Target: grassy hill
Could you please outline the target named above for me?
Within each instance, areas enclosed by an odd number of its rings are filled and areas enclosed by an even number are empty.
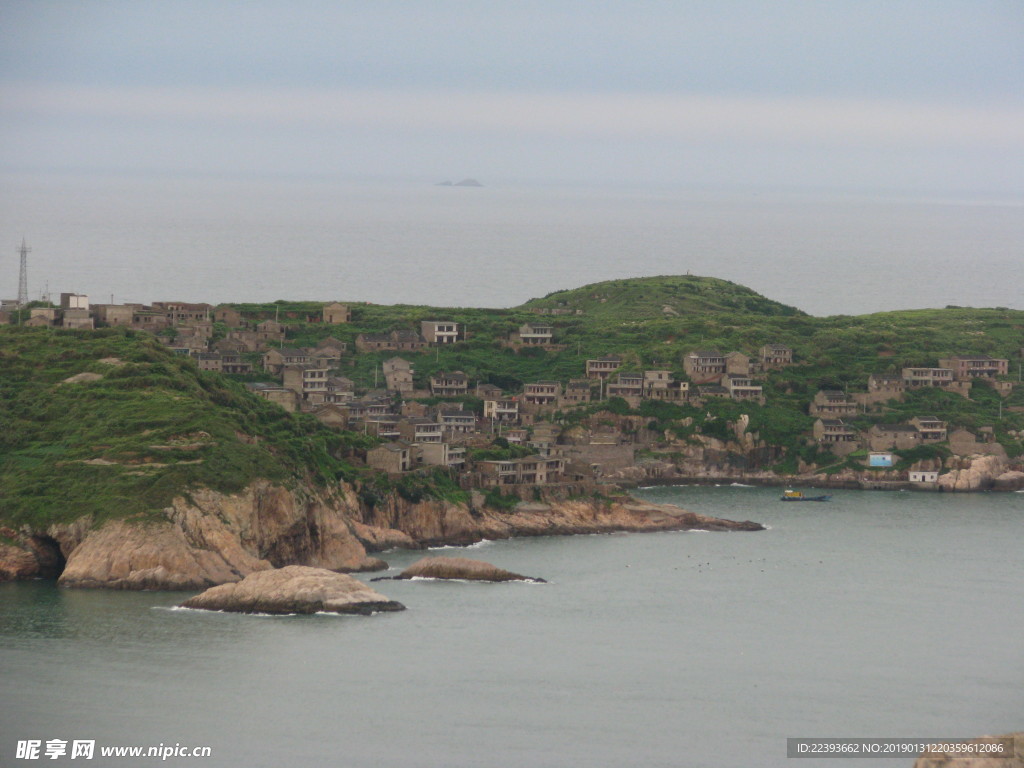
[[[581,310],[589,316],[606,320],[631,321],[676,316],[691,313],[733,313],[772,316],[793,316],[806,314],[798,309],[770,300],[743,286],[727,281],[714,278],[686,275],[612,280],[588,285],[577,289],[556,291],[542,298],[529,300],[521,307],[528,310]]]
[[[985,354],[1009,359],[1016,375],[1024,340],[1024,311],[956,308],[879,313],[865,316],[814,318],[723,280],[685,276],[610,281],[550,295],[510,310],[352,304],[353,322],[338,327],[309,322],[321,305],[305,302],[237,305],[251,320],[279,316],[288,328],[288,345],[310,345],[330,335],[353,344],[357,333],[419,327],[420,320],[455,320],[469,331],[466,342],[402,356],[413,362],[421,388],[435,371],[464,370],[473,383],[487,381],[515,393],[526,381],[581,378],[587,358],[618,352],[628,369],[667,368],[682,377],[682,356],[699,347],[755,354],[763,343],[777,342],[793,346],[798,364],[770,374],[764,382],[767,406],[713,399],[701,408],[649,406],[639,412],[658,428],[674,428],[681,437],[697,427],[726,436],[725,422],[744,413],[765,439],[809,458],[807,405],[819,387],[864,391],[869,373],[899,371],[902,366],[935,366],[941,357],[956,354]],[[172,496],[201,485],[230,493],[257,479],[326,484],[363,475],[347,458],[370,442],[359,434],[330,432],[309,416],[291,415],[255,396],[230,377],[199,371],[191,360],[175,356],[146,334],[118,330],[70,331],[0,326],[0,519],[9,524],[32,520],[36,525],[91,514],[97,516],[148,514],[167,505]],[[965,427],[992,426],[1014,456],[1021,448],[1007,432],[1024,429],[1024,399],[1024,385],[1004,400],[985,384],[977,384],[970,400],[935,390],[910,393],[905,402],[858,419],[858,426],[927,413]],[[559,350],[507,348],[508,334],[529,320],[552,323]],[[341,371],[365,388],[381,383],[379,364],[395,352],[349,355]],[[538,315],[540,308],[570,309],[574,314]],[[690,428],[673,423],[692,418]]]
[[[199,372],[192,361],[173,355],[147,335],[117,330],[85,331],[0,327],[0,520],[13,525],[30,521],[39,526],[91,514],[97,517],[143,515],[165,507],[173,497],[189,487],[204,486],[226,492],[237,491],[259,477],[290,484],[299,480],[326,483],[353,471],[343,457],[359,436],[332,434],[309,416],[293,416],[247,392],[240,384],[218,374]]]

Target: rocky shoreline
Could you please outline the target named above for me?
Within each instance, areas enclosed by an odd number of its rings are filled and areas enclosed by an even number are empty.
[[[259,481],[238,494],[226,495],[207,490],[194,490],[187,499],[180,497],[156,519],[98,521],[86,518],[37,530],[30,527],[0,529],[0,581],[57,576],[59,585],[80,588],[195,590],[238,581],[254,573],[298,564],[339,572],[382,571],[388,565],[370,554],[388,549],[471,544],[481,540],[533,536],[676,530],[755,531],[764,527],[751,521],[737,522],[697,514],[671,505],[650,504],[630,497],[521,503],[511,511],[497,511],[476,503],[460,504],[437,501],[411,503],[394,494],[372,508],[366,507],[348,485],[328,495],[305,486],[291,490]]]
[[[723,485],[736,484],[769,487],[788,487],[795,486],[809,488],[863,490],[905,490],[939,492],[982,492],[987,491],[1010,492],[1024,490],[1024,472],[1014,468],[1020,465],[997,456],[977,455],[951,460],[936,482],[917,482],[902,478],[899,472],[845,470],[828,476],[812,472],[793,475],[777,475],[771,471],[759,470],[748,472],[713,471],[707,470],[695,473],[677,472],[664,472],[655,476],[625,471],[614,477],[614,484],[626,488],[684,485]]]

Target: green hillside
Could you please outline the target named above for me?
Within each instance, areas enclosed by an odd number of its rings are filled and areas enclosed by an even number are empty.
[[[11,525],[30,521],[38,525],[94,514],[98,519],[150,513],[168,505],[172,497],[191,487],[203,486],[226,492],[237,491],[258,477],[288,483],[299,480],[326,483],[351,471],[343,456],[359,436],[332,434],[311,417],[295,417],[247,392],[241,385],[219,374],[199,372],[192,361],[171,354],[146,334],[116,330],[76,331],[0,327],[0,519]]]
[[[756,356],[762,344],[779,342],[794,348],[796,365],[770,372],[763,381],[766,406],[712,398],[700,407],[648,404],[636,411],[658,430],[667,429],[684,438],[696,431],[728,437],[727,422],[745,413],[754,429],[789,456],[778,468],[792,467],[795,454],[813,459],[814,447],[807,445],[808,403],[820,387],[864,392],[870,373],[899,372],[903,366],[936,366],[940,358],[958,354],[984,354],[1011,360],[1009,380],[1017,381],[1024,339],[1024,312],[1018,310],[949,308],[815,318],[726,281],[687,276],[609,281],[551,295],[508,310],[352,304],[352,323],[330,326],[315,322],[318,304],[305,302],[236,305],[250,321],[281,316],[290,346],[306,346],[332,335],[351,345],[340,372],[365,389],[383,385],[379,364],[395,352],[352,354],[358,333],[418,328],[422,320],[452,320],[465,326],[466,341],[402,355],[415,365],[417,387],[427,389],[432,372],[463,370],[473,384],[487,381],[515,394],[529,381],[582,378],[586,359],[612,353],[622,356],[625,371],[664,367],[684,379],[682,361],[689,351],[714,348]],[[147,334],[121,330],[76,331],[0,326],[0,520],[8,524],[30,521],[37,525],[91,514],[98,518],[152,513],[189,488],[205,486],[229,493],[260,477],[279,482],[329,484],[341,478],[362,480],[368,472],[351,459],[373,441],[359,434],[329,431],[308,415],[291,415],[248,392],[238,379],[198,370],[192,360],[174,355]],[[1005,398],[978,382],[969,399],[935,389],[908,393],[905,401],[855,419],[858,428],[926,413],[957,426],[990,426],[1012,456],[1022,453],[1017,430],[1024,430],[1024,385]],[[555,348],[516,349],[508,344],[509,334],[530,320],[553,325]],[[562,413],[555,416],[571,423],[586,414]],[[622,414],[629,410],[621,400],[609,407]],[[375,479],[370,485],[384,493],[391,487]],[[259,373],[235,378],[274,380]],[[479,409],[480,402],[467,396],[467,406]],[[539,313],[544,310],[569,310],[566,314]],[[589,413],[610,406],[589,405]]]
[[[686,313],[734,313],[773,316],[805,315],[800,310],[768,299],[745,287],[731,282],[714,278],[686,275],[612,280],[588,285],[577,289],[556,291],[542,298],[529,300],[521,307],[530,310],[581,310],[591,317],[624,321],[676,316]]]

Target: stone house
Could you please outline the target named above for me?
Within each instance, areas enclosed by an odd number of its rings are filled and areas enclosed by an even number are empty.
[[[417,463],[434,466],[444,466],[456,470],[460,470],[464,468],[466,461],[466,447],[458,446],[445,442],[429,442],[416,445],[416,451]]]
[[[617,355],[610,355],[599,358],[586,360],[586,377],[589,379],[607,379],[622,366],[622,358]]]
[[[333,376],[329,376],[327,382],[327,402],[342,403],[352,399],[354,395],[355,386],[353,381],[347,377]]]
[[[836,444],[846,444],[856,446],[857,436],[854,430],[840,419],[834,419],[818,418],[813,427],[813,434],[815,439],[819,444],[832,446]]]
[[[731,399],[738,400],[751,400],[759,402],[763,402],[763,386],[754,383],[752,379],[746,375],[728,373],[722,380],[723,385],[728,392]]]
[[[857,415],[859,406],[848,394],[840,390],[819,390],[814,397],[808,409],[810,415],[834,417],[853,416]]]
[[[381,364],[387,390],[402,393],[412,392],[414,388],[414,368],[411,363],[399,357],[392,357]]]
[[[522,427],[518,427],[516,428],[510,428],[501,433],[503,438],[510,444],[524,444],[529,438],[529,429]]]
[[[199,370],[209,371],[222,372],[222,363],[223,361],[221,353],[211,352],[199,353],[195,357]]]
[[[167,320],[167,324],[176,325],[210,320],[213,309],[211,305],[204,303],[172,302],[153,302],[151,310],[164,313]]]
[[[933,443],[942,442],[947,439],[947,428],[945,423],[934,416],[916,416],[909,421],[917,429],[922,443]]]
[[[258,324],[254,330],[232,330],[228,332],[227,339],[240,343],[244,346],[245,351],[252,352],[260,352],[274,346],[282,347],[285,336],[284,326],[276,321],[267,320]]]
[[[539,406],[551,406],[556,405],[561,394],[561,383],[554,381],[540,381],[524,384],[523,401],[527,404]]]
[[[648,396],[651,391],[657,389],[666,389],[671,386],[673,379],[672,372],[668,370],[645,370],[643,374],[643,385],[644,395]]]
[[[632,398],[637,401],[642,398],[644,391],[644,386],[645,382],[643,373],[618,373],[614,380],[609,380],[605,388],[605,393],[607,397],[620,397],[628,399]]]
[[[269,319],[258,323],[255,327],[256,332],[260,334],[264,334],[264,340],[270,341],[284,335],[286,330],[284,325],[278,321]]]
[[[364,433],[377,437],[384,440],[396,440],[402,437],[398,425],[402,418],[393,414],[367,414],[360,420]],[[351,420],[351,412],[349,416]]]
[[[559,403],[569,405],[583,403],[587,403],[591,401],[592,393],[591,383],[587,380],[570,380],[564,389]]]
[[[401,441],[397,441],[383,444],[367,451],[367,465],[375,469],[391,474],[399,474],[409,471],[412,467],[411,445]]]
[[[254,372],[252,364],[242,358],[241,354],[233,352],[223,352],[221,355],[221,371],[226,374],[246,374]]]
[[[468,390],[468,378],[464,372],[460,371],[452,372],[439,372],[430,376],[430,384],[431,394],[436,397],[453,397],[467,394]]]
[[[333,348],[325,348],[321,349],[305,349],[311,364],[332,369],[337,368],[341,365],[342,357],[341,353],[337,350]]]
[[[689,382],[681,381],[672,381],[665,387],[658,387],[650,388],[645,390],[645,398],[653,400],[658,400],[670,402],[683,402],[688,399],[690,391],[690,386]]]
[[[351,312],[348,306],[337,302],[332,302],[324,306],[322,312],[322,321],[326,324],[344,324],[350,322],[351,318]]]
[[[526,323],[518,328],[518,331],[513,334],[512,341],[520,343],[525,346],[540,346],[553,344],[553,326],[547,324],[537,323]]]
[[[459,328],[457,323],[450,321],[421,321],[421,335],[426,342],[432,344],[451,344],[459,341]]]
[[[902,371],[902,378],[908,388],[929,387],[948,387],[954,382],[953,370],[949,368],[904,367]]]
[[[57,309],[48,307],[37,307],[30,309],[30,315],[28,320],[24,321],[23,325],[30,327],[51,327],[55,324],[57,316]]]
[[[288,412],[294,412],[298,410],[298,393],[290,389],[273,385],[262,383],[246,383],[245,386],[256,394],[273,403],[278,405]]]
[[[213,309],[213,318],[215,322],[219,322],[224,324],[229,328],[240,328],[244,326],[244,320],[240,312],[226,305],[219,305]]]
[[[909,481],[913,483],[936,483],[938,479],[939,473],[937,470],[910,470],[909,475]]]
[[[319,341],[316,345],[315,349],[320,350],[335,350],[340,356],[347,352],[348,344],[332,336],[329,336]]]
[[[419,334],[413,331],[405,330],[397,330],[385,333],[364,333],[357,336],[355,344],[357,349],[362,352],[383,351],[391,350],[398,351],[418,351],[424,349],[427,345],[426,340]]]
[[[226,338],[217,341],[212,344],[211,351],[226,353],[240,354],[246,352],[247,348],[245,344],[237,339]]]
[[[133,329],[155,332],[171,325],[166,312],[149,308],[140,307],[133,310],[131,325]]]
[[[296,392],[304,399],[311,399],[312,394],[326,395],[328,390],[327,381],[329,377],[329,369],[305,365],[286,366],[282,371],[283,386]]]
[[[558,482],[564,478],[565,460],[560,457],[534,455],[517,459],[485,461],[477,462],[476,467],[485,486],[530,484],[537,485]]]
[[[344,430],[348,429],[348,411],[347,409],[331,403],[325,403],[313,411],[313,416],[319,421],[326,426],[337,429]]]
[[[483,414],[484,418],[491,421],[504,423],[511,422],[518,422],[520,417],[519,401],[514,397],[501,397],[494,399],[485,399]]]
[[[985,355],[976,355],[974,356],[955,356],[939,360],[939,367],[951,369],[956,380],[965,380],[975,378],[993,379],[1002,375],[1007,375],[1009,361],[1005,359],[998,359]]]
[[[66,329],[83,329],[92,330],[94,327],[94,320],[89,309],[75,308],[70,308],[62,310],[61,326]]]
[[[726,372],[726,363],[724,355],[716,350],[693,351],[684,357],[683,363],[684,371],[695,383],[708,383],[719,380]]]
[[[495,385],[488,383],[478,383],[475,390],[475,394],[478,398],[485,399],[500,399],[503,395],[503,390]]]
[[[910,424],[875,424],[868,431],[868,444],[870,449],[874,451],[891,450],[907,450],[915,447],[921,443],[920,435],[916,427]]]
[[[121,326],[127,327],[132,324],[133,315],[137,308],[137,305],[126,305],[99,304],[91,306],[97,325],[114,327]]]
[[[468,434],[476,431],[476,416],[474,412],[458,409],[439,409],[435,418],[441,425],[442,429],[445,434]]]
[[[957,429],[949,433],[948,438],[949,447],[952,453],[959,456],[970,455],[997,455],[1006,458],[1006,452],[1002,445],[994,440],[994,435],[990,428],[980,427],[978,436],[963,428]]]
[[[263,368],[273,374],[280,375],[285,367],[305,365],[310,363],[310,356],[305,350],[287,347],[273,348],[264,353],[262,360]]]
[[[439,443],[443,441],[443,431],[441,423],[431,418],[404,418],[398,422],[397,427],[402,440],[412,443]]]
[[[725,355],[725,374],[737,374],[741,376],[750,376],[752,372],[751,369],[751,358],[742,352],[734,351]]]
[[[390,414],[393,410],[393,403],[389,398],[369,395],[358,399],[352,399],[345,404],[349,409],[349,413],[350,421],[362,419],[376,415]]]
[[[762,365],[766,370],[780,368],[793,364],[793,350],[787,346],[773,343],[762,346],[760,350],[760,357]]]
[[[868,402],[883,402],[891,399],[902,400],[906,387],[906,383],[902,375],[884,373],[870,374],[868,381]]]

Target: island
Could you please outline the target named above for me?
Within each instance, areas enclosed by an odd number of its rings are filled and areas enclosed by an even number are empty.
[[[608,281],[548,295],[505,310],[335,302],[91,304],[84,295],[62,294],[60,305],[37,302],[0,314],[0,416],[6,426],[0,476],[0,580],[49,576],[78,587],[201,589],[242,579],[261,570],[297,565],[347,572],[381,570],[380,551],[524,536],[668,530],[754,531],[762,526],[639,501],[627,493],[636,484],[706,482],[939,491],[1024,489],[1024,390],[1019,384],[1024,312],[1002,308],[913,310],[856,317],[813,317],[729,281],[685,275]]]

